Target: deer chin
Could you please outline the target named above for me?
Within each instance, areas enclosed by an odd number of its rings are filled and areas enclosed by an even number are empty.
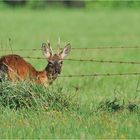
[[[55,73],[51,75],[51,79],[54,80],[58,77],[58,73]]]

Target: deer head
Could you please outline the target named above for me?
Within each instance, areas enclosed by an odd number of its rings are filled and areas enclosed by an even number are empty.
[[[71,47],[70,43],[67,44],[62,50],[57,53],[53,54],[53,52],[51,48],[49,41],[48,43],[43,43],[42,45],[42,49],[43,53],[46,58],[48,62],[47,67],[46,65],[45,71],[47,72],[47,76],[51,79],[53,79],[53,80],[57,78],[58,74],[62,73],[61,72],[61,68],[62,68],[63,61],[68,54],[70,53]]]

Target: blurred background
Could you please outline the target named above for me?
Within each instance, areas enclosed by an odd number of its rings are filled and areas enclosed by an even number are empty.
[[[33,9],[45,8],[54,7],[60,7],[73,8],[80,8],[93,9],[101,7],[104,8],[127,8],[139,8],[140,6],[140,1],[136,0],[122,0],[124,1],[118,0],[113,0],[109,1],[105,0],[106,1],[102,0],[2,0],[0,1],[1,5],[2,8],[2,6],[19,7],[29,7]]]

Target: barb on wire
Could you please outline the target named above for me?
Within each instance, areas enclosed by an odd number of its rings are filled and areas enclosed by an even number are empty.
[[[80,62],[86,61],[98,63],[110,63],[123,64],[133,64],[131,65],[135,64],[139,65],[140,63],[140,62],[136,61],[119,61],[107,60],[103,60],[89,59],[80,59],[68,58],[70,59],[66,59],[64,60],[73,61],[82,61]],[[26,56],[22,58],[35,59],[47,59],[43,57],[34,57]]]
[[[136,72],[132,73],[100,73],[86,74],[77,74],[73,75],[75,74],[67,75],[62,75],[58,77],[63,77],[61,78],[65,77],[63,78],[68,77],[96,77],[109,76],[107,77],[116,76],[135,76],[140,75],[140,72]]]
[[[33,57],[27,56],[23,56],[23,58],[34,59],[47,59],[43,57]]]

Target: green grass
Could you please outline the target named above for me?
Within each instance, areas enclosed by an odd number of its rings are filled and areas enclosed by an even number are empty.
[[[140,138],[140,125],[139,110],[130,111],[126,107],[130,104],[135,104],[139,107],[140,86],[139,85],[140,76],[127,76],[123,77],[115,76],[113,77],[100,77],[78,78],[58,78],[51,87],[53,98],[62,97],[71,103],[75,103],[75,108],[78,102],[80,108],[71,110],[58,110],[58,105],[56,101],[54,106],[50,106],[50,110],[44,110],[36,107],[37,110],[30,108],[28,109],[24,108],[16,110],[17,109],[11,109],[7,106],[0,105],[0,138],[82,138],[132,138]],[[70,10],[60,9],[36,10],[37,11],[26,9],[2,9],[0,12],[0,37],[1,49],[11,49],[8,40],[10,37],[12,49],[27,48],[40,48],[42,43],[49,39],[54,49],[56,48],[56,42],[59,36],[61,37],[62,47],[68,42],[72,43],[72,47],[81,47],[114,46],[134,46],[140,44],[140,32],[139,28],[140,18],[139,10],[99,10],[92,11],[84,10]],[[87,62],[77,62],[65,61],[63,67],[62,74],[79,74],[102,73],[135,72],[139,72],[139,65],[119,64],[107,64]],[[118,49],[114,50],[75,51],[73,49],[69,57],[70,58],[84,58],[109,60],[140,61],[139,49]],[[116,111],[110,111],[110,106],[106,105],[106,101],[112,102],[114,98],[120,99],[117,104],[122,105],[124,99],[125,105],[125,109]],[[47,63],[45,60],[32,60],[27,60],[39,70],[44,69]],[[31,51],[13,52],[23,56],[42,56],[42,52],[38,51],[31,52]],[[39,87],[38,91],[34,90],[37,88],[32,89],[37,94],[45,93],[42,95],[47,99],[47,91]],[[22,95],[18,97],[18,92],[13,87],[12,90],[4,92],[9,95],[15,93],[20,101]],[[67,98],[67,94],[75,97],[76,94],[77,101]],[[100,111],[96,111],[101,104],[106,108]],[[12,52],[1,51],[0,55],[8,54]],[[59,87],[63,89],[60,93]],[[40,104],[40,99],[36,101]],[[20,93],[24,93],[22,89]]]

